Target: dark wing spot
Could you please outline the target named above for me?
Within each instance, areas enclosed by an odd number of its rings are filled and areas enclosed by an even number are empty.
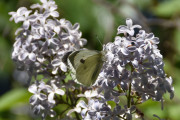
[[[136,44],[133,42],[131,42],[131,45],[134,46]]]
[[[82,59],[79,61],[84,64],[86,62],[84,61],[86,60]]]

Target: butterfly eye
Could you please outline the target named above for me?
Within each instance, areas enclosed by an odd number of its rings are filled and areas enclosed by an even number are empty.
[[[84,64],[86,62],[84,61],[86,60],[82,59],[79,61]]]

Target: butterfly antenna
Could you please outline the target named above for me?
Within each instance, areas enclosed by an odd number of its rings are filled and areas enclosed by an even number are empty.
[[[102,46],[103,46],[102,43],[99,38],[97,34],[96,37],[97,39],[101,45]]]

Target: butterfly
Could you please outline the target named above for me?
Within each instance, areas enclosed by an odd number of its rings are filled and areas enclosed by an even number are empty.
[[[94,50],[90,50],[84,49],[86,50],[81,50],[73,52],[70,54],[67,60],[69,66],[72,71],[71,75],[72,77],[76,82],[81,84],[85,86],[90,86],[94,84],[95,83],[98,76],[100,72],[103,65],[103,56],[104,58],[103,52]]]

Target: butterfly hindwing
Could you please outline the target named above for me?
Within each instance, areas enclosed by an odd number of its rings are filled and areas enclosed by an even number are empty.
[[[68,60],[67,58],[68,64],[71,70],[71,75],[74,80],[76,80],[76,71],[74,67],[74,57],[75,57],[78,52],[79,54],[79,51],[74,51],[76,52],[71,53],[68,58]]]

